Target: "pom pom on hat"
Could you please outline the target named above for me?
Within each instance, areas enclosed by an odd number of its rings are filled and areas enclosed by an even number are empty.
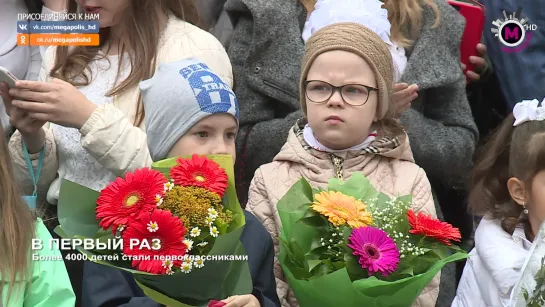
[[[316,32],[326,26],[342,22],[350,22],[357,23],[368,28],[374,32],[386,43],[391,54],[394,65],[394,82],[399,81],[404,71],[407,64],[407,59],[405,54],[405,50],[390,40],[390,33],[391,25],[388,19],[388,11],[382,7],[383,3],[378,0],[318,0],[315,6],[315,10],[311,14],[304,27],[302,37],[305,42]]]

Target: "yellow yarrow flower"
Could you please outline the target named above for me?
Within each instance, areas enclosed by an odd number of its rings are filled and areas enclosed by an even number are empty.
[[[224,223],[229,224],[232,220],[232,213],[224,209],[221,199],[218,194],[199,187],[190,187],[174,186],[172,189],[166,192],[163,198],[163,202],[158,207],[159,209],[168,210],[181,219],[186,228],[199,227],[209,227],[209,223],[210,217],[219,219]],[[216,214],[211,216],[211,213]]]
[[[351,196],[348,196],[342,193],[334,191],[324,191],[315,195],[315,200],[312,205],[311,208],[322,215],[328,217],[329,222],[338,227],[347,224],[352,228],[364,227],[372,224],[372,219],[371,215],[367,210],[365,204]]]

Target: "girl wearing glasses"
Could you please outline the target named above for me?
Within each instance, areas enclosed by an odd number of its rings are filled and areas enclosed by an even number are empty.
[[[395,109],[391,99],[394,76],[394,64],[388,46],[379,35],[361,24],[350,22],[344,22],[326,26],[313,34],[307,42],[301,66],[301,78],[299,83],[301,108],[306,117],[290,129],[287,141],[272,163],[261,166],[256,172],[250,187],[249,198],[246,208],[262,221],[274,240],[275,252],[279,251],[278,237],[281,224],[276,207],[279,200],[300,177],[304,177],[315,187],[325,187],[330,178],[348,179],[354,172],[361,172],[381,191],[392,196],[413,194],[413,210],[436,216],[430,184],[423,169],[415,164],[406,134],[395,117]],[[277,293],[283,306],[299,306],[296,299],[285,280],[280,265],[275,262],[275,276],[277,280]],[[415,304],[422,307],[435,306],[439,289],[438,275],[423,292]]]

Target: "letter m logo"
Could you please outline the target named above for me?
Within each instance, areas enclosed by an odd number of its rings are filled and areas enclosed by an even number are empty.
[[[505,40],[510,40],[508,39],[514,38],[517,40],[518,40],[520,36],[519,33],[519,29],[520,28],[516,27],[513,29],[507,28],[506,26],[504,37]]]

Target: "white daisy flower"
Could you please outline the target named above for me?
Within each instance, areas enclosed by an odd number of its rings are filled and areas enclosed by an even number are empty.
[[[218,212],[213,208],[209,208],[208,211],[209,217],[214,218],[212,219],[216,219],[218,215]]]
[[[190,273],[192,269],[192,263],[183,262],[181,266],[181,271],[185,273]]]
[[[186,246],[188,251],[191,251],[193,246],[194,241],[189,239],[184,239],[183,242]]]
[[[197,246],[202,247],[206,246],[207,244],[208,246],[208,242],[200,242],[202,243],[198,243]]]
[[[190,234],[191,237],[196,237],[200,236],[201,232],[201,230],[197,227],[193,227],[195,228],[191,229]]]
[[[193,264],[191,263],[193,262],[191,257],[184,257],[184,258],[182,262],[183,263]]]
[[[205,221],[207,225],[211,226],[212,223],[213,225],[214,220],[215,219],[210,216],[209,216],[205,218]]]
[[[172,190],[173,186],[174,188],[174,183],[171,181],[170,181],[166,183],[165,182],[164,189],[165,192],[168,191]]]
[[[170,260],[164,260],[162,264],[163,268],[167,269],[171,269],[173,265],[173,262]]]
[[[198,257],[194,262],[194,266],[197,268],[201,268],[204,267],[204,259],[202,257]]]
[[[217,237],[219,234],[219,230],[218,232],[217,227],[213,226],[211,227],[210,228],[210,233],[212,236],[213,237]]]
[[[172,268],[169,268],[166,270],[166,274],[169,275],[173,275],[174,274],[174,270],[173,272]]]
[[[156,232],[159,228],[157,223],[155,222],[151,222],[151,221],[147,224],[147,228],[149,232]]]
[[[157,206],[159,206],[163,203],[163,199],[161,195],[157,194],[156,197],[156,202]]]

